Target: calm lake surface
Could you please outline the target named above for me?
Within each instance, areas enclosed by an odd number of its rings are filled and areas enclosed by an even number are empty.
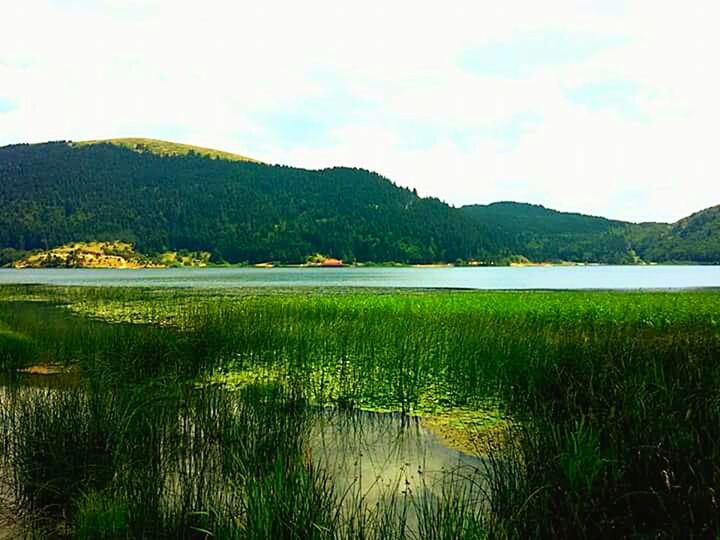
[[[138,270],[120,269],[0,269],[0,284],[43,284],[66,285],[224,288],[273,286],[280,287],[306,286],[335,287],[452,288],[477,289],[668,289],[720,287],[720,266],[569,266],[565,267],[513,267],[491,268],[486,267],[440,268],[275,268],[271,269],[233,268],[143,269]]]

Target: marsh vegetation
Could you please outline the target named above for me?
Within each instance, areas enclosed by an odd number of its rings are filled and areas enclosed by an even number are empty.
[[[11,286],[0,288],[0,508],[0,528],[33,537],[130,538],[343,538],[715,537],[720,529],[717,489],[720,473],[720,293],[518,292],[334,291],[311,289],[288,291]],[[53,368],[54,375],[35,375],[17,370],[40,365]]]

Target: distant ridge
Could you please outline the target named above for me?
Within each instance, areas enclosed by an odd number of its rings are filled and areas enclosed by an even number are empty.
[[[0,266],[39,251],[78,242],[127,242],[150,257],[169,252],[208,252],[213,263],[301,263],[317,255],[348,261],[419,264],[446,263],[489,265],[526,261],[538,262],[628,264],[647,263],[695,263],[720,264],[720,205],[706,209],[675,223],[633,223],[549,209],[542,206],[516,202],[504,202],[455,208],[434,197],[423,198],[382,176],[363,169],[342,167],[314,170],[266,164],[240,154],[147,138],[119,138],[91,141],[9,145],[0,148]]]
[[[534,261],[552,261],[601,262],[625,264],[638,262],[637,254],[629,237],[629,231],[637,225],[626,222],[581,214],[552,210],[540,205],[516,202],[505,201],[484,205],[467,205],[460,208],[464,215],[480,223],[500,228],[505,231],[510,239],[509,248],[515,253],[520,254]]]
[[[0,260],[15,261],[19,252],[44,251],[73,242],[126,242],[134,245],[140,253],[152,256],[168,251],[210,252],[213,262],[245,263],[302,263],[316,254],[345,261],[398,262],[414,264],[475,258],[485,261],[502,253],[502,235],[462,216],[459,211],[434,198],[420,198],[417,194],[367,170],[343,167],[313,170],[261,163],[235,154],[149,139],[128,138],[81,142],[57,141],[48,143],[11,145],[0,148],[0,237]]]
[[[641,248],[648,258],[660,260],[693,261],[714,264],[720,263],[720,204],[697,212],[670,225],[660,224],[648,225],[655,228],[656,234],[652,236],[642,238]]]
[[[100,144],[110,144],[130,149],[139,152],[150,152],[157,155],[168,156],[177,156],[186,155],[192,152],[196,154],[209,157],[234,161],[244,161],[260,163],[260,161],[246,156],[219,150],[180,143],[171,142],[157,139],[145,138],[119,138],[92,140],[73,142],[69,144],[79,147]]]

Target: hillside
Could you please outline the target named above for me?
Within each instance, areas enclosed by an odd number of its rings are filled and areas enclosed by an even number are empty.
[[[133,243],[140,252],[152,256],[168,250],[209,251],[215,262],[302,262],[310,254],[320,253],[348,261],[396,261],[414,263],[473,258],[484,259],[499,254],[506,242],[501,231],[473,223],[458,211],[434,198],[422,198],[374,173],[361,169],[335,168],[316,171],[244,161],[217,159],[193,151],[184,154],[162,155],[150,150],[109,142],[85,143],[54,142],[42,144],[5,146],[0,151],[0,247],[21,250],[47,249],[71,242],[120,240]]]
[[[661,223],[632,223],[575,213],[561,212],[536,205],[513,202],[500,202],[487,205],[470,205],[460,208],[466,216],[487,227],[500,227],[509,239],[507,246],[509,251],[535,261],[548,261],[557,260],[582,262],[625,263],[642,262],[687,262],[720,264],[720,206],[712,207],[694,214],[673,224]]]
[[[188,145],[139,138],[13,145],[0,148],[0,265],[19,260],[36,249],[51,253],[53,247],[80,242],[129,242],[149,260],[166,264],[197,264],[192,256],[186,261],[159,258],[165,252],[210,253],[209,262],[299,263],[316,254],[347,261],[421,263],[450,262],[459,259],[501,264],[520,256],[536,262],[555,261],[612,263],[663,262],[720,263],[720,206],[704,210],[674,224],[652,223],[636,224],[575,213],[560,212],[536,205],[508,202],[454,208],[434,198],[423,198],[379,175],[365,170],[339,167],[315,171],[267,164],[239,155]],[[60,262],[52,257],[45,262]]]
[[[643,255],[650,260],[665,262],[676,261],[681,262],[690,261],[716,264],[720,264],[720,204],[698,212],[671,225],[655,224],[654,234],[649,235],[641,235],[635,232],[635,241]]]
[[[205,267],[209,264],[210,253],[206,252],[169,251],[150,257],[136,251],[133,245],[122,241],[110,242],[74,242],[46,250],[39,250],[17,255],[11,260],[5,261],[15,268],[156,268],[179,267]]]
[[[461,211],[468,217],[486,225],[502,228],[509,238],[508,250],[534,261],[548,261],[557,260],[582,262],[629,263],[636,262],[633,246],[627,232],[631,224],[625,222],[575,213],[569,213],[548,209],[542,206],[515,202],[500,202],[487,205],[470,205],[462,207]]]
[[[186,155],[192,152],[198,155],[219,159],[223,159],[233,161],[245,161],[258,162],[258,160],[244,156],[228,152],[207,148],[191,145],[147,138],[116,138],[112,139],[83,141],[71,143],[71,146],[80,147],[101,144],[110,144],[133,150],[137,152],[148,152],[162,156],[179,156]]]
[[[78,242],[57,247],[50,250],[30,254],[13,263],[14,268],[49,268],[53,267],[74,268],[145,268],[162,266],[156,264],[134,251],[133,246],[124,242],[94,242],[90,243]]]

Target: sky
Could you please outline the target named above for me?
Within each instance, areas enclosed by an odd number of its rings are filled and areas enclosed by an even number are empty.
[[[158,138],[227,150],[270,162],[310,168],[344,165],[376,170],[396,183],[456,205],[512,200],[632,221],[674,221],[700,209],[720,203],[719,101],[720,1],[681,2],[601,0],[558,0],[348,1],[138,0],[2,0],[0,14],[0,144],[136,136]]]

